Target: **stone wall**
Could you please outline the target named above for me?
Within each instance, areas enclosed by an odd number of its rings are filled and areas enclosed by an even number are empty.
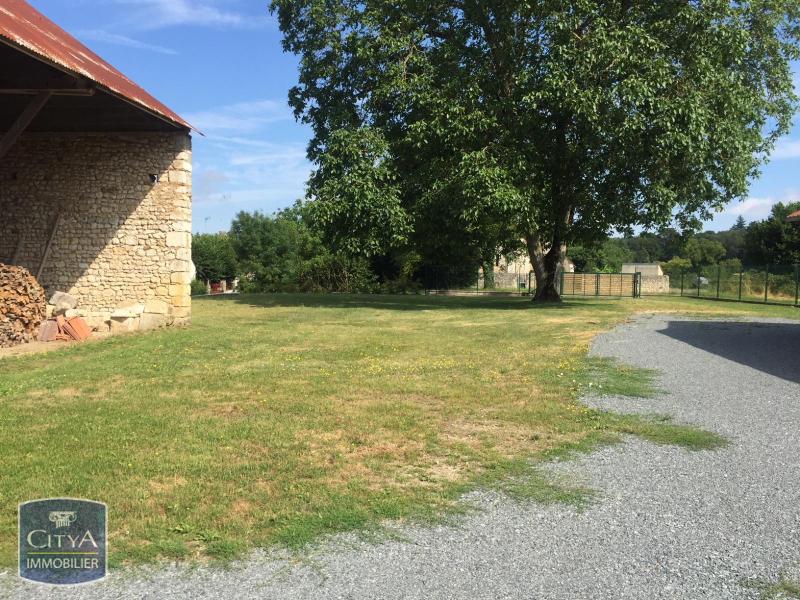
[[[670,291],[670,280],[669,275],[653,276],[641,275],[641,292],[643,295],[664,294],[668,294]]]
[[[13,260],[36,275],[54,224],[59,222],[39,281],[50,294],[59,289],[76,297],[79,313],[98,329],[126,330],[189,322],[190,313],[191,225],[191,141],[187,132],[174,133],[100,134],[31,134],[22,137],[0,163],[0,262]]]

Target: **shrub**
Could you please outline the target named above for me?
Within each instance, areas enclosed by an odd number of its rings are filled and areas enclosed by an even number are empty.
[[[198,279],[194,279],[191,283],[190,289],[192,296],[203,295],[207,294],[207,289],[206,284],[202,281]]]
[[[303,262],[298,269],[296,277],[298,291],[311,292],[371,293],[378,291],[376,277],[372,272],[367,261],[362,258],[352,258],[337,254],[323,254]]]

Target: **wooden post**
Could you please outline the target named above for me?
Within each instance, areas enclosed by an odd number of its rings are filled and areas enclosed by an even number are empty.
[[[61,214],[60,211],[57,215],[49,236],[38,270],[37,269],[36,279],[39,280],[40,278],[51,248],[54,237],[59,225],[61,218]]]

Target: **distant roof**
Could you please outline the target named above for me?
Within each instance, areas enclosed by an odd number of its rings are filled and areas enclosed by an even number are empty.
[[[791,222],[795,222],[800,221],[800,210],[798,210],[788,215],[787,220]]]
[[[194,129],[190,124],[89,49],[75,38],[42,14],[24,0],[3,0],[0,6],[0,43],[4,42],[72,74],[84,77],[120,97],[177,125],[190,129]]]
[[[623,263],[621,270],[622,273],[641,273],[644,275],[648,275],[659,276],[664,274],[659,263]]]

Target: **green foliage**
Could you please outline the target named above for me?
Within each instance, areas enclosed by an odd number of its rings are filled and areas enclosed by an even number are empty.
[[[668,275],[673,283],[678,281],[682,272],[689,270],[692,265],[688,259],[677,257],[673,257],[672,259],[662,264],[662,271],[667,275]]]
[[[569,250],[568,255],[575,265],[578,272],[620,272],[623,263],[634,262],[634,254],[626,240],[618,238],[608,238],[600,243],[587,246],[579,245],[572,246]]]
[[[277,291],[334,292],[374,292],[376,287],[375,276],[365,258],[354,258],[342,253],[334,253],[322,242],[317,232],[308,225],[305,205],[299,205],[271,216],[257,212],[252,213],[240,212],[232,224],[231,235],[244,275],[241,288],[246,292]]]
[[[525,239],[538,274],[540,298],[550,297],[563,244],[588,243],[615,229],[629,233],[635,226],[664,227],[675,220],[683,228],[692,228],[730,200],[743,196],[778,136],[787,131],[796,105],[790,62],[798,58],[798,3],[790,0],[764,0],[760,2],[502,2],[424,3],[388,1],[272,0],[287,50],[300,56],[299,82],[289,94],[296,116],[314,129],[308,157],[318,166],[308,188],[316,217],[337,247],[371,256],[393,248],[458,247],[485,263],[509,239]]]
[[[309,205],[310,219],[323,230],[335,248],[354,254],[373,256],[385,249],[395,247],[408,233],[407,214],[402,210],[395,168],[390,158],[388,145],[378,131],[365,127],[335,130],[326,141],[327,151],[319,156],[319,167],[310,181],[310,187],[318,201]]]
[[[742,262],[736,258],[731,259],[726,259],[719,262],[720,267],[726,271],[731,272],[740,272],[742,269]]]
[[[297,272],[297,283],[300,290],[306,292],[370,293],[376,290],[376,278],[370,269],[369,264],[365,259],[359,257],[349,258],[341,254],[323,254],[312,258],[302,263]]]
[[[800,263],[800,228],[796,224],[787,222],[787,216],[791,213],[800,209],[800,203],[785,204],[779,203],[773,206],[770,217],[762,221],[751,223],[747,228],[745,236],[746,264],[751,265],[785,264],[795,264]]]
[[[320,245],[318,241],[293,212],[282,213],[272,216],[256,212],[252,213],[240,212],[233,221],[231,227],[231,237],[240,265],[241,271],[245,276],[242,283],[243,291],[282,291],[288,285],[296,281],[296,271],[305,257],[312,255],[314,249]]]
[[[206,283],[198,279],[194,279],[191,283],[190,288],[190,292],[192,296],[205,295],[207,291]]]
[[[197,279],[204,281],[218,281],[236,276],[237,270],[237,259],[230,237],[224,233],[217,234],[196,234],[192,236],[192,258],[197,270]]]
[[[719,260],[725,256],[726,252],[725,248],[720,242],[702,237],[693,237],[687,241],[684,251],[684,254],[691,263],[693,267],[698,268],[710,265],[717,264]]]

